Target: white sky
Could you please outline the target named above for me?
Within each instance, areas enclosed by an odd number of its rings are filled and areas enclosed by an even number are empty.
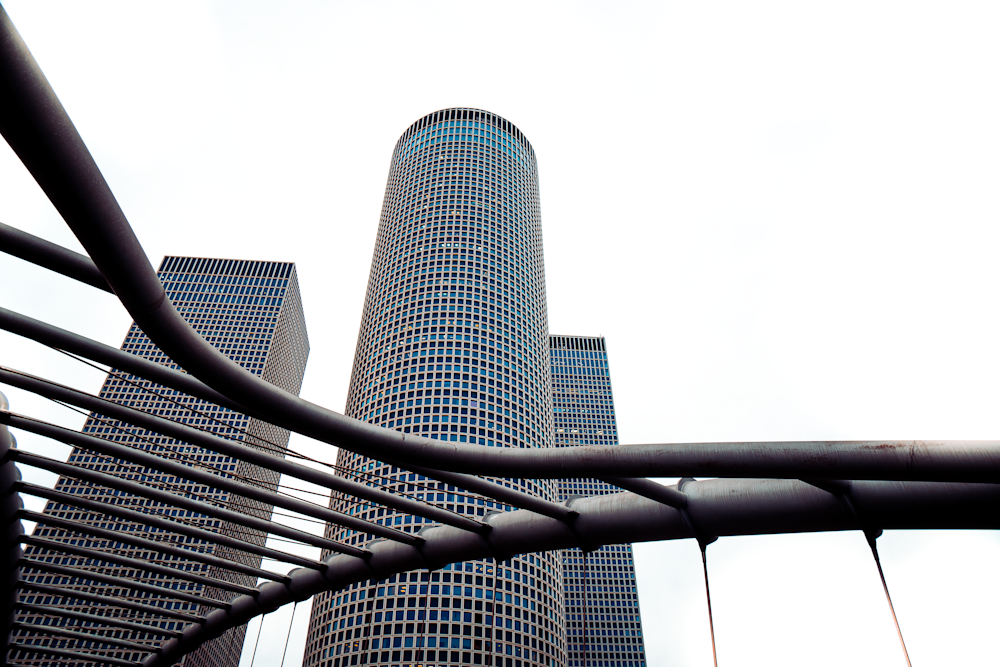
[[[9,1],[5,6],[80,130],[155,265],[165,253],[297,262],[312,347],[303,396],[342,411],[391,151],[404,128],[427,112],[450,106],[473,106],[500,113],[525,132],[539,156],[551,332],[607,335],[622,443],[905,438],[989,439],[998,437],[997,255],[1000,130],[998,11],[995,3],[585,3],[89,3]],[[722,539],[709,551],[720,665],[902,665],[903,661],[870,555],[860,534]],[[914,665],[995,663],[1000,538],[994,532],[890,533],[880,540],[886,573]],[[698,550],[689,542],[637,546],[638,574],[649,665],[679,667],[711,664]],[[0,305],[118,346],[131,320],[112,297],[0,255]],[[80,247],[5,143],[0,146],[0,221],[70,247]],[[3,333],[0,362],[93,391],[103,378]],[[279,666],[290,609],[267,618],[255,666]],[[14,410],[79,427],[83,419],[6,387]],[[308,608],[299,608],[285,665],[300,664]],[[332,458],[333,450],[295,437],[292,446]],[[54,451],[40,440],[22,436],[22,446]]]

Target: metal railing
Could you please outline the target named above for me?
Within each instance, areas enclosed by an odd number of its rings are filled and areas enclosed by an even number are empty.
[[[895,528],[999,528],[1000,520],[1000,442],[813,442],[663,444],[541,449],[506,449],[429,440],[357,421],[283,391],[239,367],[196,333],[175,309],[91,155],[6,14],[0,8],[0,131],[86,249],[87,257],[0,224],[0,250],[114,294],[150,339],[187,372],[180,372],[1,308],[0,328],[87,360],[102,364],[336,446],[490,498],[519,509],[477,519],[383,489],[371,479],[353,479],[284,458],[284,452],[254,447],[6,367],[0,367],[0,382],[378,506],[431,522],[415,534],[336,511],[197,464],[69,430],[13,412],[0,397],[0,528],[4,534],[0,610],[7,663],[15,656],[48,655],[97,664],[167,666],[228,630],[285,605],[359,582],[475,558],[505,559],[528,552],[644,541],[694,538],[703,543],[720,536],[862,529],[868,535]],[[159,483],[133,480],[18,450],[9,428],[32,433],[123,463],[160,472],[209,490],[203,497]],[[600,477],[625,492],[556,504],[492,482],[479,476],[529,478]],[[368,541],[356,547],[224,507],[210,498],[217,491],[367,534]],[[181,520],[171,509],[193,513],[205,521],[229,522],[334,554],[323,559],[307,558]],[[22,493],[99,517],[124,519],[149,528],[158,539],[108,530],[95,521],[79,521],[23,509]],[[43,469],[110,493],[97,499],[24,483],[16,466]],[[184,538],[211,541],[242,552],[299,567],[285,575],[187,547]],[[146,580],[147,574],[224,592],[229,599],[200,595]],[[149,604],[123,595],[98,595],[73,588],[83,581],[147,597]],[[24,535],[21,520],[58,529],[73,540]],[[667,488],[647,476],[720,477]],[[157,563],[117,553],[114,544],[125,544],[163,558]],[[85,600],[108,613],[90,614],[49,601]],[[19,613],[74,622],[72,626],[19,621]],[[112,490],[150,503],[127,508],[113,502]],[[254,588],[227,580],[227,572],[265,580]],[[172,611],[173,601],[201,605],[199,614]],[[45,574],[45,584],[23,579],[26,572]],[[191,562],[210,568],[205,574],[183,566]],[[44,602],[22,602],[27,594]],[[66,640],[76,648],[53,646]]]

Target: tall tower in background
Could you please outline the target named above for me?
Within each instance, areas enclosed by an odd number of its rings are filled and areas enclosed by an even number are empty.
[[[587,555],[577,549],[560,552],[563,561],[568,667],[645,667],[645,656],[638,602],[632,548],[630,544],[605,546]],[[585,445],[618,445],[618,438],[605,339],[601,337],[557,336],[550,337],[552,387],[555,424],[555,446],[562,447]],[[619,493],[620,489],[595,479],[575,479],[558,480],[560,501],[577,496],[591,496]]]
[[[309,350],[308,339],[294,263],[166,257],[157,272],[178,311],[202,336],[247,370],[296,395],[300,390]],[[29,561],[67,564],[126,579],[134,579],[136,570],[120,563],[76,558],[70,548],[82,539],[92,548],[253,588],[256,578],[168,556],[64,528],[59,519],[165,542],[258,567],[262,557],[201,540],[148,529],[143,523],[87,512],[85,502],[96,501],[156,516],[173,508],[99,486],[60,476],[44,512],[54,523],[39,522],[32,535],[39,540],[24,550]],[[256,447],[280,451],[287,448],[289,432],[230,410],[112,369],[100,391],[100,397]],[[88,595],[111,596],[159,608],[162,614],[112,608],[97,599],[66,597],[46,603],[69,612],[55,617],[22,611],[17,620],[27,624],[14,632],[23,642],[35,643],[29,624],[40,623],[88,632],[87,621],[77,613],[115,616],[170,632],[185,624],[185,615],[200,611],[198,603],[147,595],[130,588],[116,588],[78,576],[75,580],[62,578],[63,586]],[[84,433],[255,482],[256,486],[276,492],[280,476],[275,472],[91,413],[83,429]],[[270,519],[272,506],[84,450],[73,449],[69,463],[197,498],[258,517]],[[247,626],[239,626],[182,659],[184,667],[237,667]],[[120,349],[177,369],[134,323]],[[264,545],[265,533],[200,516],[182,519],[189,524]],[[227,600],[233,593],[159,575],[143,582],[202,597]],[[77,665],[77,659],[12,652],[11,660],[21,665]],[[55,640],[52,646],[87,653],[88,642],[71,638]],[[53,572],[27,566],[23,580],[41,585]],[[114,657],[128,661],[140,660],[146,652],[123,647]],[[42,598],[28,587],[20,593],[20,602],[28,606]],[[148,634],[149,642],[155,645],[164,635]]]
[[[532,146],[518,129],[494,113],[455,107],[426,115],[404,131],[393,152],[345,413],[383,427],[445,441],[500,447],[547,447],[552,445],[548,329],[537,167]],[[491,560],[454,564],[434,572],[412,572],[315,596],[313,603],[304,666],[351,667],[358,665],[549,667],[565,664],[561,565],[555,553],[519,556],[497,564]],[[343,450],[337,463],[349,470],[374,476],[393,490],[475,518],[511,507]],[[409,532],[421,530],[422,520],[335,496],[334,508]],[[553,481],[509,480],[517,489],[552,500],[557,496]],[[331,525],[328,536],[359,546],[372,538]]]

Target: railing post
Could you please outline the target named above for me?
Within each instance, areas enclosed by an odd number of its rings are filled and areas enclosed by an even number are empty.
[[[15,490],[15,483],[20,481],[20,473],[9,454],[16,446],[15,440],[5,425],[0,422],[0,650],[1,664],[8,664],[7,653],[12,638],[13,624],[15,620],[15,604],[17,600],[17,585],[21,577],[20,561],[22,556],[22,549],[20,539],[24,532],[18,512],[24,507],[20,496]],[[8,410],[8,404],[6,396],[0,392],[0,410]]]

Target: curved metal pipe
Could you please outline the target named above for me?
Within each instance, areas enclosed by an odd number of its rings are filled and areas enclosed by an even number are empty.
[[[190,375],[112,347],[58,327],[0,307],[0,328],[33,341],[80,356],[90,361],[106,365],[224,407],[240,412],[247,412],[244,408]]]
[[[580,514],[571,531],[563,522],[526,511],[493,514],[488,540],[446,526],[422,530],[426,541],[419,551],[409,546],[380,541],[369,546],[373,556],[367,561],[339,555],[328,558],[326,571],[293,570],[288,584],[262,584],[257,595],[233,598],[231,609],[210,612],[202,624],[185,626],[179,638],[164,641],[160,653],[146,657],[142,667],[167,667],[198,647],[228,630],[289,603],[305,600],[319,592],[341,589],[358,581],[385,578],[392,574],[473,559],[576,547],[582,543],[597,545],[689,538],[694,537],[680,510],[629,493],[574,500],[573,506]],[[856,522],[836,496],[797,480],[719,480],[687,483],[688,511],[702,530],[718,536],[849,530],[856,529]],[[992,529],[1000,527],[1000,485],[857,482],[852,495],[865,514],[885,529],[942,528],[969,528]]]
[[[110,293],[114,293],[93,261],[88,257],[0,222],[0,251],[19,258]]]
[[[370,426],[374,429],[399,436],[412,444],[405,447],[429,460],[440,456],[443,447],[455,455],[434,468],[488,470],[490,476],[527,478],[606,477],[638,478],[683,476],[833,480],[850,479],[1000,483],[1000,441],[892,441],[715,443],[597,446],[542,449],[495,448],[413,439],[410,435]],[[260,452],[221,438],[32,376],[0,366],[0,381],[216,451],[275,469],[295,477],[340,490],[449,525],[468,525],[471,530],[480,530],[482,525],[428,505],[396,496]],[[428,473],[436,472],[414,465]]]
[[[634,445],[533,450],[486,447],[430,440],[363,423],[299,398],[246,371],[207,342],[176,311],[91,154],[6,13],[0,7],[0,91],[5,101],[0,107],[0,131],[60,213],[136,322],[161,350],[196,378],[274,424],[374,459],[416,464],[437,469],[505,477],[563,477],[608,475],[619,477],[674,476],[751,476],[793,478],[922,479],[1000,481],[1000,445],[996,443],[887,441],[842,443],[710,443],[695,445]]]

